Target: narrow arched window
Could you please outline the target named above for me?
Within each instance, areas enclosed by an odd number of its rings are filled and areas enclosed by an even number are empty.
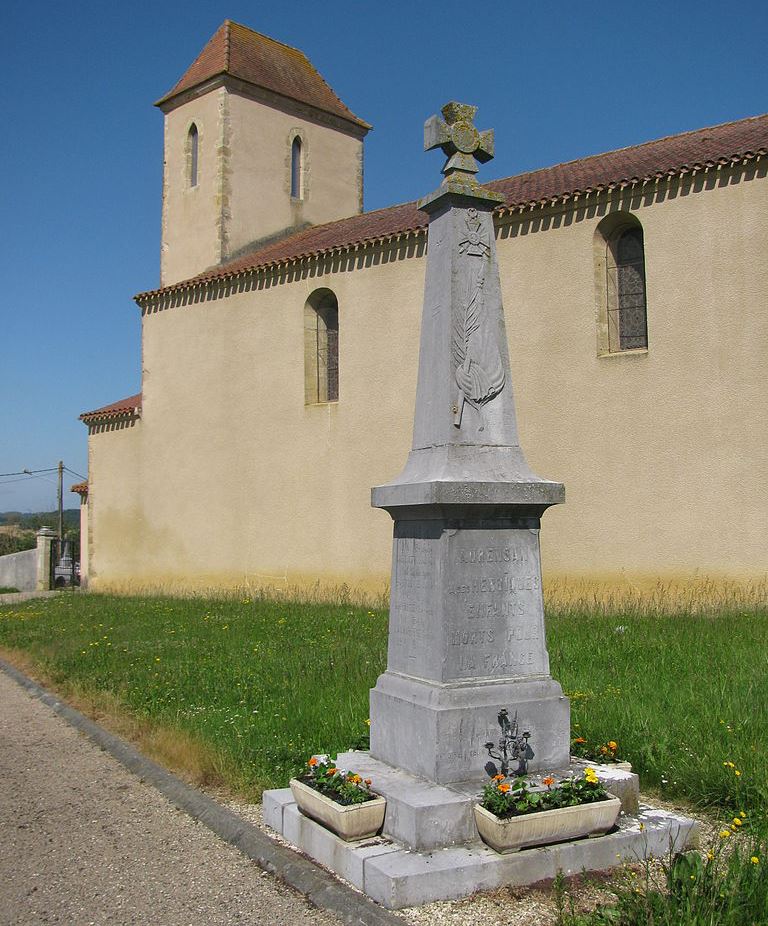
[[[608,280],[608,329],[609,351],[614,352],[648,348],[647,325],[646,283],[643,232],[642,227],[638,223],[618,228],[609,241],[607,266]]]
[[[339,399],[339,324],[338,303],[335,295],[330,289],[319,289],[312,294],[305,305],[304,319],[305,379],[305,403],[310,404],[333,402]]]
[[[297,135],[293,140],[291,148],[291,197],[298,199],[302,198],[302,141]]]
[[[188,133],[188,155],[189,177],[189,187],[196,187],[198,183],[198,166],[199,144],[199,134],[196,126],[193,122]]]

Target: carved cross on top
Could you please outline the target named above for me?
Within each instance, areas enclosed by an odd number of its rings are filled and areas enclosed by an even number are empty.
[[[438,147],[442,148],[448,159],[442,170],[446,182],[454,178],[472,184],[476,183],[474,176],[479,170],[477,162],[484,163],[494,158],[494,137],[493,130],[479,132],[472,122],[478,107],[449,101],[441,110],[445,121],[435,114],[426,121],[424,130],[425,150],[431,150]]]

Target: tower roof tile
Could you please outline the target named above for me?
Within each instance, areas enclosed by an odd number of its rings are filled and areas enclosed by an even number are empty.
[[[298,50],[229,20],[225,20],[175,86],[156,103],[160,107],[184,91],[193,88],[216,76],[225,74],[337,116],[367,130],[371,126],[359,118],[342,102],[304,54]]]

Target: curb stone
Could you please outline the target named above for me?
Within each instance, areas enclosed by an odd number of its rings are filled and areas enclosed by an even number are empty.
[[[145,782],[163,794],[170,802],[232,845],[261,868],[305,896],[314,906],[332,913],[349,926],[403,926],[403,919],[378,906],[374,902],[338,881],[329,873],[304,857],[273,840],[254,825],[246,821],[208,796],[188,785],[159,765],[144,756],[124,740],[110,733],[39,685],[10,664],[0,658],[0,669],[30,694],[48,706],[57,714]]]

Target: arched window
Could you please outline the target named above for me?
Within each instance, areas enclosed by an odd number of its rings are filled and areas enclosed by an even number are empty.
[[[291,198],[302,199],[302,143],[300,137],[296,136],[293,140],[291,148]]]
[[[332,402],[337,401],[339,396],[339,328],[338,305],[335,294],[330,289],[320,289],[311,294],[305,305],[304,316],[305,378],[305,403],[310,404]]]
[[[198,166],[199,144],[199,132],[194,122],[190,127],[188,134],[188,152],[189,184],[190,187],[196,187],[198,183]]]
[[[615,353],[648,348],[645,260],[643,228],[632,213],[612,213],[599,224],[596,234],[598,268],[602,264],[603,268],[598,277],[598,316],[601,321],[599,350],[603,353]]]
[[[615,240],[614,247],[617,299],[613,324],[609,321],[609,336],[612,350],[622,350],[646,348],[648,343],[647,336],[645,269],[642,227],[636,226],[621,231]]]

